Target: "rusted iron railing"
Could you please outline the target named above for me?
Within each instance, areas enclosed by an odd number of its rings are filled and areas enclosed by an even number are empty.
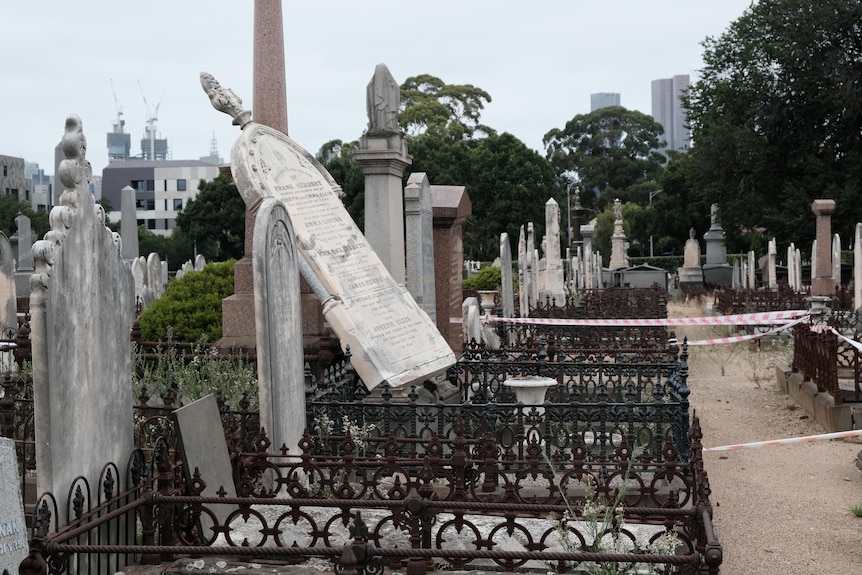
[[[840,405],[845,401],[839,385],[838,374],[838,339],[836,334],[828,329],[813,330],[811,324],[798,324],[793,327],[794,341],[794,348],[792,369],[801,373],[805,379],[815,383],[819,392],[825,392],[833,397],[835,405]]]
[[[634,566],[650,564],[674,566],[678,573],[718,573],[722,551],[713,527],[708,478],[702,464],[699,422],[694,418],[691,433],[692,456],[688,465],[678,465],[673,440],[668,437],[660,460],[645,453],[635,457],[626,443],[618,448],[616,461],[588,461],[584,444],[574,445],[569,457],[546,461],[535,443],[524,461],[506,460],[490,433],[476,440],[462,434],[449,441],[452,455],[443,457],[442,438],[433,438],[405,459],[396,455],[404,450],[394,436],[387,438],[386,457],[374,460],[355,456],[353,438],[344,437],[340,456],[314,452],[318,438],[308,435],[301,441],[302,455],[244,454],[236,498],[201,495],[207,480],[196,473],[187,484],[168,455],[167,442],[159,442],[147,462],[139,449],[130,459],[128,476],[135,486],[88,509],[89,498],[84,498],[73,521],[62,527],[52,523],[58,504],[50,495],[39,501],[30,555],[20,566],[21,575],[77,573],[113,573],[124,561],[157,563],[183,556],[217,555],[242,558],[279,557],[296,560],[313,556],[330,558],[340,572],[376,573],[384,566],[422,575],[432,557],[457,570],[491,562],[509,573],[534,560],[563,572],[586,562],[617,562]],[[628,545],[612,553],[590,541],[588,506],[600,503],[608,505],[623,501],[624,524],[611,526]],[[676,543],[671,554],[647,553],[642,547],[672,533]],[[572,514],[566,526],[574,546],[560,545],[556,538],[560,518]],[[131,539],[117,524],[134,525],[136,518],[141,523]],[[522,543],[523,551],[502,551],[513,537]],[[118,534],[112,539],[95,535],[99,531]],[[216,514],[217,507],[229,507],[227,515]],[[202,531],[202,517],[207,517],[211,526]],[[133,469],[144,469],[136,484]]]

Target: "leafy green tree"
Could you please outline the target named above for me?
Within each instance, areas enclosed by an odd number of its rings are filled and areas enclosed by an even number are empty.
[[[580,198],[585,207],[597,207],[601,210],[618,198],[623,202],[632,201],[645,204],[649,191],[658,187],[655,183],[662,172],[665,156],[657,151],[663,141],[661,137],[663,129],[653,118],[638,111],[632,111],[620,106],[613,106],[576,116],[562,129],[553,129],[546,133],[543,139],[548,158],[561,182],[580,181],[581,188],[587,191]]]
[[[12,195],[0,195],[0,230],[10,238],[17,230],[17,223],[14,221],[19,214],[29,217],[31,221],[31,229],[34,239],[41,239],[50,228],[48,212],[44,211],[38,212],[34,211],[28,202],[16,200]]]
[[[491,129],[480,124],[480,116],[485,104],[491,102],[491,96],[483,90],[471,85],[451,85],[436,77],[426,74],[407,78],[400,88],[401,108],[399,112],[399,123],[408,135],[417,135],[428,131],[447,134],[457,139],[471,139],[476,132],[493,133]]]
[[[139,254],[146,256],[151,253],[157,253],[163,261],[167,262],[170,269],[175,271],[181,267],[184,262],[194,259],[194,241],[190,238],[179,228],[174,228],[170,236],[163,236],[155,234],[143,226],[138,226]]]
[[[208,341],[215,342],[222,337],[222,300],[232,294],[234,289],[234,259],[224,262],[206,264],[203,270],[188,272],[177,280],[170,282],[164,294],[147,307],[139,319],[142,338],[146,341],[166,341],[169,325],[176,341],[195,342],[204,338]]]
[[[693,142],[694,175],[703,194],[719,204],[721,221],[728,237],[739,238],[760,228],[783,244],[808,245],[816,233],[810,205],[815,198],[834,198],[838,207],[833,217],[834,230],[845,238],[852,237],[853,225],[862,219],[862,202],[858,202],[862,181],[862,65],[862,2],[841,0],[761,0],[753,5],[719,37],[704,40],[704,65],[698,81],[691,86],[686,103]]]
[[[533,221],[537,245],[541,241],[545,226],[545,203],[553,197],[561,207],[561,246],[567,241],[565,230],[567,221],[565,200],[561,202],[557,181],[550,163],[510,133],[492,135],[474,142],[469,151],[469,170],[465,181],[472,204],[472,216],[465,228],[465,257],[489,262],[499,255],[499,237],[502,232],[507,232],[510,238],[510,245],[517,246],[520,226]]]
[[[221,174],[212,181],[201,181],[198,194],[188,202],[182,211],[177,215],[176,224],[196,245],[197,253],[203,254],[208,261],[222,261],[232,258],[238,259],[243,256],[245,227],[245,204],[235,186],[227,175]]]
[[[321,147],[317,155],[319,161],[341,187],[344,194],[344,204],[355,223],[362,229],[364,228],[364,174],[360,165],[353,159],[353,154],[358,147],[358,140],[347,143],[337,139],[328,142]]]

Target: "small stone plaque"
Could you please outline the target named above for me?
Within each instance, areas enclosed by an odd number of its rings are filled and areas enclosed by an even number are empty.
[[[0,437],[0,573],[6,570],[12,575],[18,575],[19,564],[29,555],[28,535],[25,522],[14,440],[7,438]]]
[[[183,464],[187,480],[191,479],[196,467],[207,486],[202,492],[203,496],[217,496],[222,487],[227,497],[235,497],[236,493],[231,465],[223,428],[215,396],[211,394],[174,411],[182,447]],[[222,525],[235,506],[225,504],[208,504]],[[205,542],[212,537],[212,519],[206,514],[201,514],[201,537]]]

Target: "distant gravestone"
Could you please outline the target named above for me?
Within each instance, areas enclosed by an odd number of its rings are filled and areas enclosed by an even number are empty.
[[[186,405],[174,411],[175,418],[182,447],[183,467],[188,481],[197,469],[206,486],[201,495],[215,497],[223,487],[226,497],[237,497],[233,477],[233,472],[227,448],[223,426],[215,396],[211,394]],[[224,523],[234,506],[225,504],[213,504],[208,506],[215,514],[220,524]],[[205,513],[201,513],[201,537],[205,541],[213,537],[212,528],[212,519]]]
[[[407,185],[404,189],[404,205],[406,240],[406,283],[408,290],[425,312],[436,322],[436,298],[434,260],[433,225],[433,212],[430,186],[426,173],[412,173],[409,178]]]
[[[160,256],[156,253],[152,252],[147,257],[147,284],[152,290],[154,299],[158,299],[164,292],[164,285],[162,282],[162,266]]]
[[[839,234],[835,233],[833,236],[832,249],[832,276],[836,287],[840,287],[841,283],[841,242]]]
[[[29,217],[22,214],[18,214],[15,219],[17,229],[18,243],[18,250],[17,267],[18,271],[33,271],[32,245],[33,243],[32,234],[31,221]]]
[[[18,466],[15,451],[15,442],[11,439],[0,436],[0,573],[7,570],[10,575],[18,575],[19,564],[29,555],[28,532],[26,526],[18,472]]]
[[[777,246],[774,238],[768,241],[767,258],[767,267],[768,285],[769,289],[777,289],[778,285],[777,278],[777,264],[776,260],[777,254]]]
[[[618,198],[614,200],[614,229],[611,238],[611,253],[609,263],[609,267],[612,271],[629,267],[629,260],[626,248],[626,239],[624,228],[624,222],[622,212],[622,205]]]
[[[140,301],[143,305],[143,293],[147,283],[147,271],[146,260],[141,255],[131,261],[130,269],[134,280],[136,302]]]
[[[283,202],[296,237],[298,249],[330,297],[323,304],[323,314],[344,347],[350,346],[353,366],[370,390],[385,381],[396,387],[423,380],[443,372],[455,362],[454,354],[429,317],[416,303],[403,286],[398,284],[353,221],[336,191],[338,187],[330,175],[314,157],[281,132],[254,122],[233,92],[223,89],[211,75],[202,73],[201,81],[215,108],[230,115],[243,132],[232,148],[231,161],[234,180],[248,208],[255,212],[265,198],[273,197]]]
[[[546,233],[544,245],[544,252],[545,266],[543,282],[544,291],[543,298],[548,298],[558,306],[565,305],[566,296],[565,292],[560,240],[560,208],[555,199],[551,198],[545,203],[545,227]]]
[[[73,115],[67,118],[61,145],[65,158],[59,165],[58,175],[64,189],[50,215],[51,229],[33,248],[35,273],[31,276],[30,315],[36,447],[37,491],[65,499],[74,480],[80,475],[91,485],[99,485],[104,464],[112,461],[123,471],[133,449],[133,428],[130,333],[134,314],[134,279],[122,257],[119,237],[104,225],[104,211],[95,201],[89,189],[91,166],[85,157],[86,143],[80,118]],[[57,521],[62,526],[68,520],[66,506],[61,504]],[[127,477],[114,477],[115,485],[126,485]],[[84,501],[85,507],[96,505],[94,501]]]
[[[139,250],[139,241],[138,234],[136,190],[130,186],[125,186],[121,191],[121,233],[123,244],[122,256],[124,260],[129,261],[135,259],[140,255]]]
[[[194,261],[194,268],[196,271],[200,271],[204,268],[207,262],[205,258],[202,254],[197,254]]]
[[[509,318],[514,317],[514,301],[513,280],[512,257],[508,233],[504,232],[500,236],[500,257],[501,279],[501,294],[502,316]]]
[[[527,258],[526,269],[526,275],[528,279],[527,287],[528,293],[528,304],[530,308],[537,306],[539,297],[538,266],[538,261],[537,250],[535,246],[535,239],[533,222],[528,222],[527,227],[526,254]]]
[[[286,208],[280,201],[269,198],[261,204],[255,219],[253,265],[258,377],[261,425],[265,428],[276,449],[286,446],[291,454],[299,454],[299,442],[306,426],[304,377],[303,348],[301,323],[300,276],[296,240]]]
[[[4,233],[0,232],[0,337],[10,337],[17,329],[17,295],[15,277],[15,265],[13,251],[10,240]]]
[[[528,294],[529,288],[529,280],[527,272],[527,260],[525,227],[522,224],[520,227],[518,249],[518,281],[519,309],[521,317],[527,317],[529,308]]]

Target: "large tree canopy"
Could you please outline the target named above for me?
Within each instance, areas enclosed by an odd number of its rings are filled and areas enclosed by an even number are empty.
[[[188,202],[182,211],[177,215],[176,224],[192,241],[196,242],[197,252],[204,255],[208,261],[223,261],[231,258],[238,259],[243,256],[245,225],[245,204],[229,176],[221,174],[212,181],[201,181],[197,196]]]
[[[718,38],[708,38],[703,42],[705,66],[698,81],[691,86],[687,101],[692,137],[693,173],[701,195],[719,203],[722,224],[729,237],[739,237],[760,228],[783,244],[808,245],[815,233],[811,202],[817,198],[833,198],[839,206],[833,218],[834,229],[845,238],[851,237],[854,224],[862,218],[862,202],[858,202],[862,183],[862,2],[855,0],[758,0]]]
[[[543,141],[549,158],[561,182],[579,180],[585,193],[580,197],[585,207],[593,207],[598,204],[601,210],[615,198],[645,204],[650,190],[658,187],[655,183],[661,172],[665,157],[657,151],[661,144],[662,127],[650,116],[618,106],[597,109],[589,114],[577,115],[562,129],[554,129],[545,134]]]
[[[471,138],[477,132],[493,133],[490,129],[480,124],[480,116],[485,104],[491,102],[491,96],[483,90],[468,84],[464,85],[448,85],[439,78],[426,74],[407,78],[400,88],[401,108],[399,112],[399,123],[408,135],[416,135],[429,131],[446,134],[456,139]]]

